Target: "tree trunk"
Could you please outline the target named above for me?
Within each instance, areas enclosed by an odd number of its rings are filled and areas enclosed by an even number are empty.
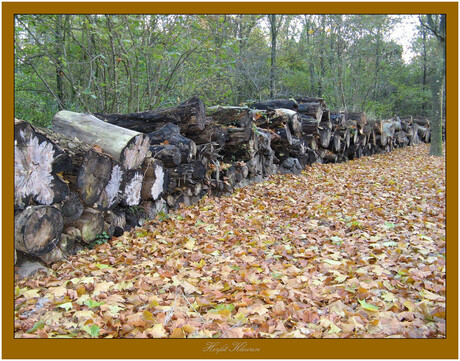
[[[32,206],[27,208],[22,212],[15,216],[15,248],[25,253],[36,256],[42,256],[52,251],[56,246],[59,241],[63,227],[63,219],[60,211],[55,207],[44,205]]]
[[[60,133],[72,138],[76,138],[83,142],[92,146],[98,146],[106,153],[112,156],[124,166],[128,170],[134,169],[140,166],[144,160],[147,154],[149,146],[149,139],[147,135],[119,127],[101,120],[92,115],[86,114],[76,113],[68,111],[60,111],[54,116],[52,128],[55,132]]]

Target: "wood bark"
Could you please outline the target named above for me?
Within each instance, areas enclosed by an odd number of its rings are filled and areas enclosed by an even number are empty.
[[[163,162],[166,167],[173,167],[177,166],[181,164],[182,158],[181,150],[178,146],[172,145],[151,145],[150,149],[153,158],[157,159]]]
[[[180,128],[172,123],[169,123],[164,126],[158,130],[154,132],[148,133],[150,140],[150,144],[153,145],[167,144],[176,146],[179,148],[181,155],[181,162],[183,163],[190,162],[194,157],[195,159],[197,149],[194,141],[181,135],[180,132]]]
[[[95,115],[109,123],[128,129],[144,133],[148,133],[156,131],[168,123],[172,123],[181,127],[181,133],[185,135],[184,129],[195,124],[200,130],[204,129],[206,117],[206,110],[204,104],[200,98],[196,97],[192,98],[174,107],[146,111],[137,113],[123,114],[109,114],[95,113]]]
[[[256,102],[249,105],[249,108],[253,109],[264,110],[272,110],[280,108],[288,109],[293,110],[297,110],[298,108],[298,104],[295,100],[291,99],[273,99],[275,100],[271,100],[260,102]]]
[[[76,138],[83,142],[92,146],[100,147],[102,151],[110,155],[124,166],[128,170],[134,169],[140,166],[144,160],[147,154],[149,146],[149,139],[147,135],[131,130],[120,127],[101,120],[92,115],[78,113],[67,111],[60,111],[53,118],[52,130],[72,138]]]
[[[251,111],[249,107],[240,107],[228,106],[224,107],[220,106],[213,107],[207,107],[207,114],[215,123],[226,126],[233,126],[243,128],[247,128],[252,126],[253,119]]]

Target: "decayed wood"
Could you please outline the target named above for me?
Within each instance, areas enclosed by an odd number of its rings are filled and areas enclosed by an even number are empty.
[[[115,207],[121,200],[121,193],[124,188],[126,180],[126,171],[124,167],[118,162],[112,159],[112,166],[109,180],[103,189],[100,195],[99,199],[95,204],[95,208],[102,210],[109,210]]]
[[[163,162],[166,167],[174,167],[181,164],[182,156],[179,146],[169,145],[154,145],[150,146],[150,150],[153,158],[157,159]]]
[[[118,161],[128,170],[134,169],[140,166],[144,160],[147,154],[149,146],[149,139],[147,135],[131,130],[120,127],[103,121],[92,115],[72,112],[63,110],[57,113],[53,119],[52,130],[72,138],[76,138],[83,142],[92,146],[97,146]]]
[[[75,222],[73,226],[78,229],[81,233],[81,240],[86,243],[90,243],[91,241],[95,240],[98,235],[102,234],[104,227],[104,218],[102,212],[96,210],[88,207],[84,211],[81,217]]]
[[[271,100],[260,102],[256,102],[249,105],[249,108],[254,109],[265,110],[282,108],[286,109],[297,110],[298,108],[298,102],[292,99],[274,99],[276,100]]]
[[[315,135],[319,134],[318,131],[319,122],[315,119],[314,118],[303,115],[301,115],[301,125],[302,133],[308,135]]]
[[[120,208],[114,208],[114,209],[110,211],[104,212],[104,221],[115,227],[113,235],[117,237],[122,235],[126,227],[126,215],[124,211]]]
[[[251,111],[249,107],[221,106],[217,106],[213,107],[207,107],[207,115],[216,123],[221,125],[230,126],[234,126],[242,128],[246,128],[252,126],[253,119]]]
[[[362,112],[343,112],[343,113],[345,116],[345,122],[348,120],[353,120],[357,122],[358,130],[363,128],[362,127],[367,123],[367,117],[366,113]]]
[[[132,170],[127,172],[126,177],[126,181],[121,201],[122,205],[130,207],[139,205],[141,201],[141,194],[144,175],[142,169]]]
[[[168,174],[164,167],[162,162],[157,160],[153,158],[147,158],[144,164],[143,169],[144,175],[141,193],[141,197],[143,200],[147,200],[151,199],[155,201],[159,199],[161,195],[165,194],[168,181]]]
[[[63,219],[60,211],[56,208],[52,206],[42,205],[37,206],[31,206],[15,216],[15,248],[25,253],[36,256],[42,256],[52,251],[56,246],[59,241],[63,226]]]
[[[310,116],[316,119],[318,122],[322,120],[324,109],[321,104],[321,102],[310,102],[306,103],[300,103],[298,108],[298,112],[305,115]],[[324,120],[328,120],[330,119],[326,119]]]
[[[183,130],[190,126],[195,125],[200,129],[204,129],[206,114],[206,110],[204,104],[200,98],[196,97],[192,98],[174,107],[158,109],[135,113],[125,114],[109,114],[95,113],[96,116],[108,122],[124,128],[138,131],[144,133],[149,133],[157,130],[168,123],[172,123],[179,126],[184,134]]]
[[[167,144],[177,146],[181,153],[181,162],[184,163],[188,162],[195,158],[197,149],[194,141],[180,134],[180,128],[172,123],[165,124],[165,126],[154,132],[148,133],[150,140],[151,145]]]
[[[71,160],[67,154],[53,142],[43,135],[36,132],[35,128],[26,122],[15,120],[14,160],[15,164],[14,171],[15,188],[14,189],[14,200],[15,208],[22,209],[34,202],[40,204],[49,205],[63,201],[69,193],[69,189],[66,183],[59,177],[58,173],[71,168],[72,164]]]
[[[61,204],[55,205],[61,212],[63,218],[63,222],[64,226],[74,223],[78,218],[82,215],[84,208],[83,204],[77,194],[71,191],[68,196]]]
[[[212,118],[207,117],[205,123],[203,130],[195,125],[191,125],[182,129],[181,130],[182,134],[188,138],[194,141],[197,146],[199,145],[206,144],[212,142],[222,146],[227,141],[229,136],[226,127],[214,123]]]
[[[192,161],[194,162],[180,164],[177,168],[169,169],[169,173],[170,177],[176,178],[178,182],[179,181],[183,183],[195,184],[203,181],[206,175],[206,167],[199,161]]]
[[[83,203],[88,206],[93,206],[98,201],[101,196],[102,192],[110,180],[113,166],[111,157],[106,154],[100,153],[92,149],[87,152],[79,168],[76,180],[76,186],[82,198]]]
[[[321,129],[320,130],[320,143],[319,143],[322,148],[327,149],[331,140],[332,134],[331,129],[325,127]]]

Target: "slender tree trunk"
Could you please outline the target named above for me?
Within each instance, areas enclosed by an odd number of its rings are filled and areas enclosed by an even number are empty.
[[[439,22],[435,22],[433,15],[429,14],[427,16],[427,25],[422,20],[422,25],[429,30],[436,36],[441,56],[441,75],[439,83],[433,83],[432,94],[433,98],[432,103],[432,109],[431,138],[430,155],[437,156],[443,156],[442,141],[442,131],[443,103],[445,80],[446,79],[445,72],[445,60],[446,50],[445,46],[446,36],[446,15],[444,14],[439,15]]]
[[[277,34],[276,19],[276,15],[274,14],[270,14],[269,16],[271,32],[271,56],[270,61],[271,59],[270,66],[270,99],[274,99],[275,74],[276,60],[276,44]]]
[[[57,96],[59,100],[58,104],[59,110],[64,109],[64,102],[65,104],[63,85],[63,74],[62,70],[63,64],[62,60],[63,54],[62,50],[64,46],[63,23],[64,15],[57,15],[56,20],[56,30],[55,34],[56,48],[56,82]]]

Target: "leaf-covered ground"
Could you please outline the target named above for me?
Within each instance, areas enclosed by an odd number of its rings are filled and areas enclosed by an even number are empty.
[[[203,199],[198,205],[182,208],[165,218],[159,219],[96,248],[82,252],[54,266],[52,272],[38,274],[31,278],[16,281],[15,320],[16,337],[80,337],[139,338],[143,337],[232,338],[282,338],[287,337],[332,338],[437,338],[445,336],[445,159],[428,156],[428,145],[420,145],[336,165],[312,165],[300,176],[277,175],[264,182],[240,189],[229,197]]]

